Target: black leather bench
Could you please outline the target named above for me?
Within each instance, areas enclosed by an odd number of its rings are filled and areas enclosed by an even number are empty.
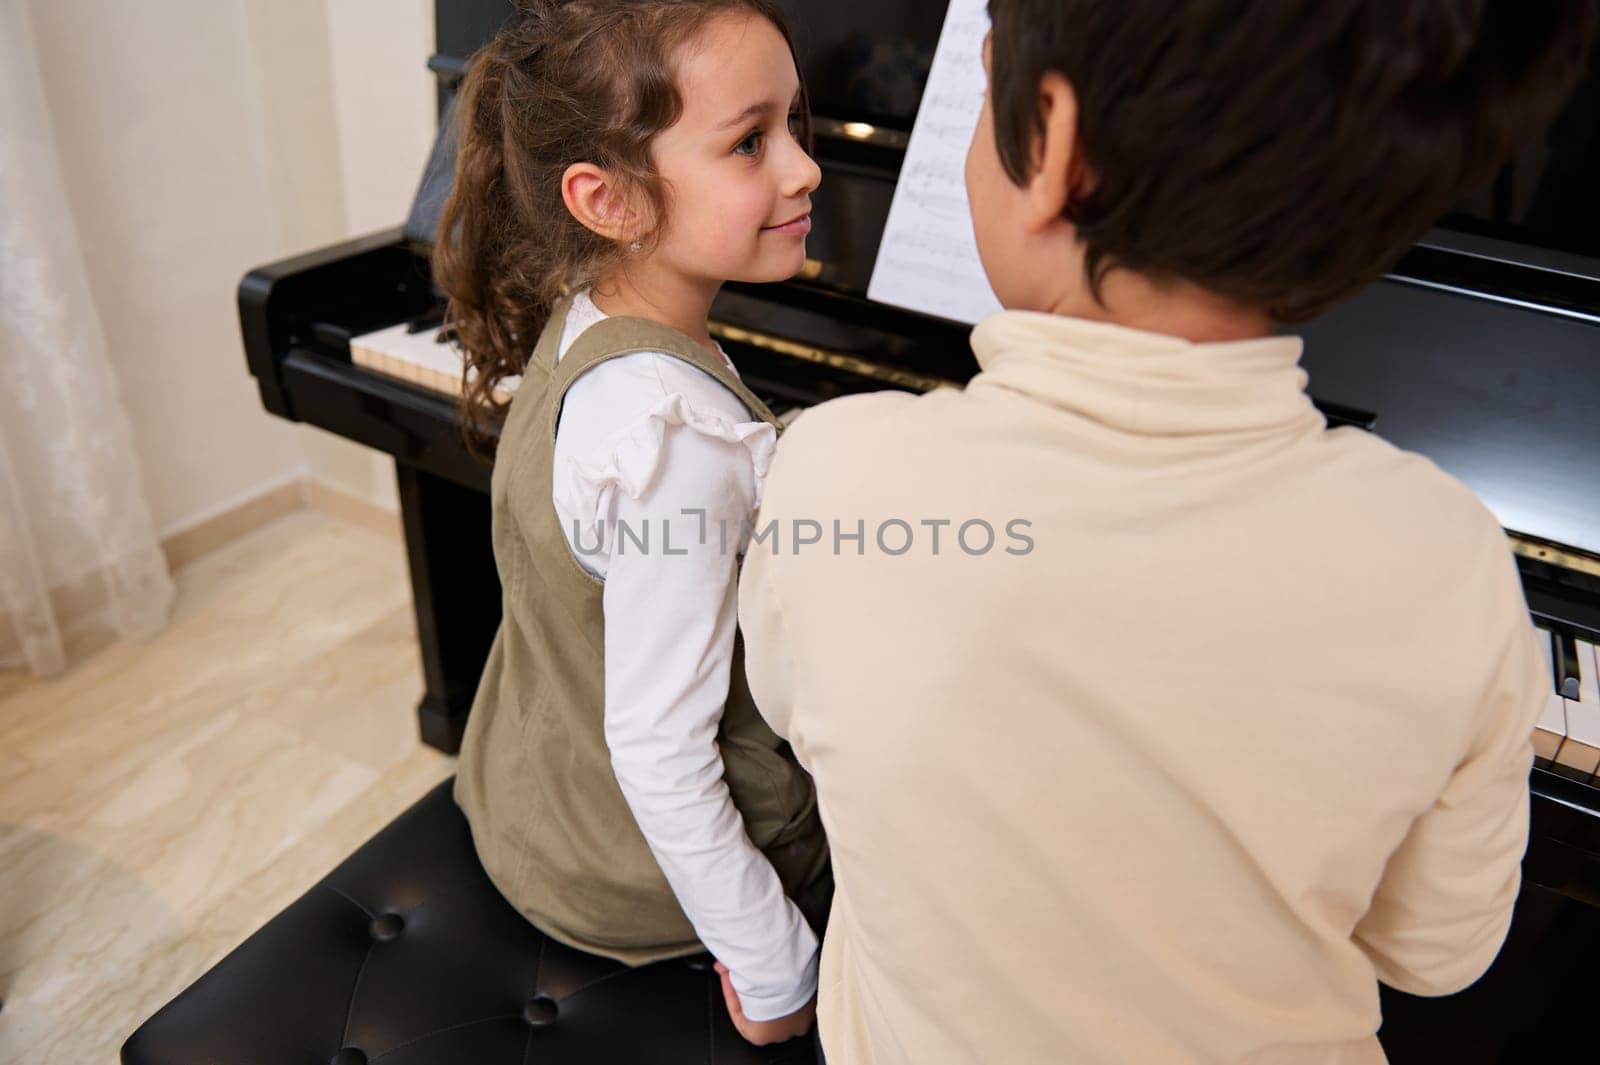
[[[709,955],[632,968],[568,948],[540,934],[495,890],[477,860],[465,820],[453,802],[448,780],[419,801],[138,1029],[122,1048],[123,1065],[575,1065],[809,1065],[817,1056],[810,1038],[764,1048],[751,1047],[732,1028]]]

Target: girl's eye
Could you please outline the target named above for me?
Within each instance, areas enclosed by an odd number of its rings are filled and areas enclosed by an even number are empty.
[[[750,130],[750,134],[732,148],[735,155],[743,155],[753,159],[762,149],[762,143],[766,138],[766,134],[759,130]],[[789,136],[799,140],[804,116],[798,112],[790,112],[789,119]]]

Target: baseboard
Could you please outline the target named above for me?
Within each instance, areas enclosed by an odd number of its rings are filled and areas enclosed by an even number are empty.
[[[313,509],[341,521],[398,541],[404,538],[399,513],[313,478],[303,478],[280,485],[226,509],[207,519],[163,539],[161,545],[170,570],[176,571],[191,562],[281,518],[304,509]]]
[[[303,481],[292,480],[226,509],[207,519],[163,539],[161,545],[167,559],[169,570],[176,571],[194,560],[306,506]]]
[[[345,522],[397,541],[403,541],[404,535],[400,516],[398,511],[362,498],[322,481],[312,478],[302,482],[307,506]]]

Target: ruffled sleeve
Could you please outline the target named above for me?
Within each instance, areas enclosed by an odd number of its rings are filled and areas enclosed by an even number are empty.
[[[736,446],[740,463],[747,463],[754,496],[749,500],[747,518],[759,507],[777,438],[776,429],[765,421],[733,421],[722,408],[694,402],[681,391],[659,397],[621,429],[582,456],[568,456],[554,473],[554,501],[565,526],[575,520],[581,528],[586,542],[593,543],[601,524],[611,512],[615,492],[638,501],[655,482],[668,433],[686,431]],[[736,485],[744,480],[739,476],[727,482]]]

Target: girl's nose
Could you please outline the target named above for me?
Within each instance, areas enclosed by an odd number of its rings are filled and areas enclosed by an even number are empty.
[[[803,195],[815,190],[821,183],[822,173],[819,166],[797,141],[790,139],[789,144],[792,155],[786,165],[784,194],[791,197]]]

